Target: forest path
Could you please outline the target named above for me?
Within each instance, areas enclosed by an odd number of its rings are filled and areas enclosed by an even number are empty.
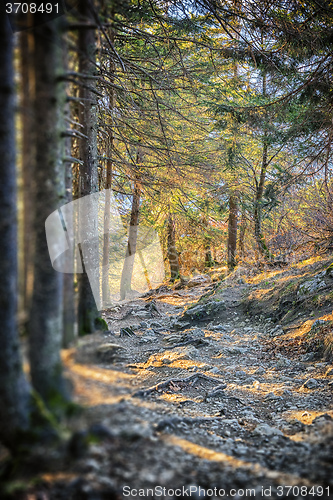
[[[99,422],[112,433],[112,438],[92,447],[87,458],[78,463],[78,471],[92,489],[111,488],[117,498],[122,498],[122,488],[153,488],[160,486],[172,489],[192,486],[192,497],[198,487],[224,489],[227,495],[230,489],[241,490],[232,498],[243,498],[242,490],[254,488],[256,497],[264,497],[262,488],[272,488],[270,498],[314,498],[321,490],[311,490],[312,485],[333,488],[332,461],[333,421],[331,380],[327,363],[304,362],[267,351],[264,343],[273,327],[268,323],[255,324],[242,313],[241,301],[248,290],[248,285],[235,283],[213,290],[203,287],[174,291],[165,289],[150,298],[134,300],[104,313],[112,333],[99,333],[82,339],[77,349],[65,352],[66,363],[74,384],[78,401],[89,407],[87,414],[89,422]],[[119,336],[119,329],[132,326],[134,335],[127,337]],[[211,290],[212,294],[184,313],[184,308],[206,294]],[[303,491],[294,489],[292,493],[277,487],[285,485],[304,486]],[[206,498],[221,498],[221,494],[211,495],[206,490]],[[158,312],[149,304],[153,298]],[[166,498],[177,498],[170,493]],[[324,499],[328,490],[322,490]],[[151,498],[160,498],[156,492]]]

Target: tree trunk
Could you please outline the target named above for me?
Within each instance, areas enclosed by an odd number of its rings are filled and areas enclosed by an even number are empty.
[[[81,132],[88,138],[80,140],[79,154],[83,164],[80,168],[79,191],[81,197],[89,195],[98,191],[97,135],[97,107],[96,96],[94,92],[95,80],[83,78],[79,94],[82,99],[79,115],[82,127]],[[92,280],[94,289],[99,290],[99,273],[97,263],[98,257],[98,235],[96,207],[91,202],[91,208],[85,212],[89,214],[89,220],[83,220],[82,214],[79,214],[79,231],[81,238],[87,226],[91,236],[90,240],[85,242],[87,252],[91,258],[90,266],[95,269],[87,269],[88,273],[84,272],[78,275],[79,295],[78,322],[79,335],[92,333],[98,328],[100,317],[92,291]],[[79,73],[89,76],[94,76],[96,69],[95,63],[96,55],[95,31],[91,29],[80,29],[79,34]],[[81,0],[78,6],[83,19],[94,22],[89,0]],[[84,202],[89,204],[89,198]]]
[[[0,155],[0,275],[0,345],[0,440],[11,448],[15,443],[17,434],[27,429],[29,425],[30,390],[22,369],[17,326],[17,226],[16,199],[15,137],[15,126],[14,122],[15,112],[13,69],[12,65],[13,51],[13,34],[7,16],[3,14],[0,18]]]
[[[245,237],[247,225],[246,220],[245,208],[242,208],[241,217],[241,219],[239,231],[239,251],[242,259],[244,258],[245,254]]]
[[[22,222],[23,242],[22,240],[23,255],[21,261],[21,273],[20,286],[22,301],[22,307],[25,311],[29,311],[31,297],[33,286],[33,255],[34,251],[33,230],[33,222],[32,218],[33,208],[32,200],[33,200],[34,169],[33,165],[34,161],[34,152],[33,147],[34,141],[33,132],[34,128],[33,111],[33,104],[34,100],[33,89],[33,74],[32,70],[33,66],[32,55],[32,34],[25,30],[20,33],[20,58],[21,76],[22,140],[21,170],[23,206]]]
[[[263,150],[262,163],[259,181],[257,184],[256,195],[254,209],[254,226],[255,238],[257,245],[258,250],[260,255],[268,259],[270,258],[270,253],[265,242],[265,239],[262,232],[262,204],[264,189],[264,185],[266,176],[267,168],[267,149],[266,132],[264,138]]]
[[[231,272],[236,266],[236,261],[237,239],[238,210],[237,196],[235,194],[231,193],[229,197],[229,207],[228,230],[228,238],[227,247],[228,253],[227,262],[228,268]]]
[[[75,308],[74,285],[74,273],[64,273],[63,278],[63,347],[67,348],[72,344],[75,339]],[[73,184],[72,163],[66,161],[65,166],[65,198],[67,204],[73,201]],[[71,137],[65,137],[65,157],[71,157],[72,143]],[[68,58],[65,45],[63,48],[64,68],[66,72],[68,68]],[[69,121],[71,118],[71,110],[68,102],[67,102],[64,110],[65,116]],[[71,217],[72,219],[68,221],[68,226],[74,228],[74,222],[73,220],[74,214],[68,211],[67,217]],[[72,261],[71,257],[68,253],[68,259]]]
[[[110,238],[110,224],[111,220],[110,216],[111,202],[112,171],[113,166],[112,161],[114,137],[112,128],[110,128],[108,150],[108,158],[106,168],[106,180],[105,184],[106,194],[105,202],[104,221],[103,253],[102,276],[102,296],[104,307],[110,304],[109,266]],[[113,111],[115,105],[115,93],[113,87],[110,91],[110,106]],[[111,83],[113,83],[114,79],[115,65],[111,59],[110,64]],[[113,30],[110,30],[110,37],[111,43],[114,43],[114,34]]]
[[[131,292],[131,283],[133,271],[137,242],[139,215],[140,206],[141,186],[137,173],[134,182],[133,196],[131,214],[127,247],[125,259],[121,277],[120,290],[120,300],[124,300],[127,294]],[[137,162],[138,164],[142,162],[142,154],[139,149],[137,156]]]
[[[74,287],[74,273],[64,273],[63,278],[63,347],[68,348],[75,339],[75,310]],[[70,203],[73,199],[72,192],[72,164],[67,161],[65,168],[65,179],[66,203]],[[70,147],[71,139],[67,138],[65,147],[66,151],[66,156],[70,156]],[[74,220],[68,220],[69,227],[74,227]],[[73,216],[69,211],[67,217]],[[68,255],[68,259],[70,259],[70,255]]]
[[[110,230],[111,216],[110,212],[111,208],[111,195],[112,173],[112,163],[110,160],[107,161],[106,176],[105,190],[106,188],[105,197],[104,222],[103,249],[102,274],[102,294],[103,306],[105,307],[110,304],[110,297],[109,274],[109,263],[110,241]]]
[[[260,176],[256,186],[256,194],[254,210],[254,226],[255,238],[257,245],[258,250],[260,255],[264,257],[265,259],[269,259],[271,255],[267,247],[262,231],[262,203],[263,199],[264,187],[268,165],[268,146],[267,141],[268,137],[267,130],[267,116],[265,119],[264,128],[263,143],[262,162]],[[264,98],[267,94],[266,85],[266,76],[264,73],[263,80],[263,94]]]
[[[62,113],[65,105],[65,97],[64,86],[56,80],[63,73],[62,62],[62,50],[59,42],[62,17],[51,22],[37,25],[33,29],[34,43],[35,92],[36,162],[35,183],[36,181],[35,200],[34,227],[36,234],[36,241],[34,265],[34,284],[29,325],[29,352],[32,384],[49,406],[60,396],[67,397],[60,354],[62,344],[63,304],[62,298],[63,288],[63,274],[54,270],[51,264],[45,232],[45,220],[54,211],[65,203],[65,186],[63,157],[64,153],[64,143],[62,136],[64,126]],[[36,21],[40,20],[41,15],[36,14]]]
[[[167,229],[167,252],[170,268],[170,275],[172,283],[179,278],[180,274],[179,263],[179,257],[176,248],[175,226],[173,218],[170,212],[168,216]]]
[[[212,255],[209,241],[207,241],[205,245],[205,267],[209,267],[209,268],[214,266],[214,261]]]

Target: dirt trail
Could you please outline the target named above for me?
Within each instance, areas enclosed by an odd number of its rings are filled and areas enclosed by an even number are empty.
[[[87,455],[77,460],[74,471],[80,478],[66,484],[74,498],[135,498],[141,488],[141,496],[152,498],[186,498],[190,490],[192,498],[242,498],[250,495],[259,498],[328,498],[333,495],[332,445],[333,441],[332,366],[327,363],[305,362],[266,352],[264,342],[272,328],[268,322],[255,324],[242,313],[241,301],[248,288],[247,284],[231,284],[215,290],[202,287],[176,291],[165,289],[153,296],[135,300],[123,306],[107,311],[105,315],[111,331],[90,336],[81,340],[78,349],[65,352],[66,364],[75,387],[78,401],[89,406],[88,417],[92,423],[99,422],[100,442],[90,447]],[[210,290],[212,294],[193,308],[183,312],[189,304],[194,303]],[[118,336],[124,327],[132,327],[134,335]],[[157,487],[166,487],[163,496]],[[148,495],[146,488],[154,489]]]

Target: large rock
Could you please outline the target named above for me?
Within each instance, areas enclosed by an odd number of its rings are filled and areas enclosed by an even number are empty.
[[[193,277],[187,282],[186,286],[190,288],[194,287],[208,284],[212,282],[212,281],[209,275],[205,274],[203,275],[197,275]]]
[[[298,297],[303,297],[309,294],[311,294],[316,292],[326,287],[327,286],[325,282],[320,275],[319,275],[311,279],[306,281],[299,285],[299,288],[297,294]]]
[[[104,362],[113,362],[118,361],[125,358],[124,357],[125,348],[119,345],[111,343],[106,343],[108,344],[102,344],[97,348],[96,353],[99,359]]]
[[[255,428],[254,433],[257,435],[268,437],[271,436],[283,436],[283,432],[280,430],[274,427],[272,427],[265,423],[261,424],[260,424]]]
[[[208,319],[214,316],[217,312],[227,309],[224,303],[213,301],[208,302],[203,304],[199,304],[189,308],[185,310],[181,317],[181,321],[189,321],[187,320],[195,321],[199,321]]]

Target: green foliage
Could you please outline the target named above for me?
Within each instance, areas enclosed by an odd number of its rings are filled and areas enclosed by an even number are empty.
[[[109,328],[106,321],[102,318],[101,317],[97,317],[95,320],[95,326],[97,330],[100,330],[105,331],[109,330]]]

